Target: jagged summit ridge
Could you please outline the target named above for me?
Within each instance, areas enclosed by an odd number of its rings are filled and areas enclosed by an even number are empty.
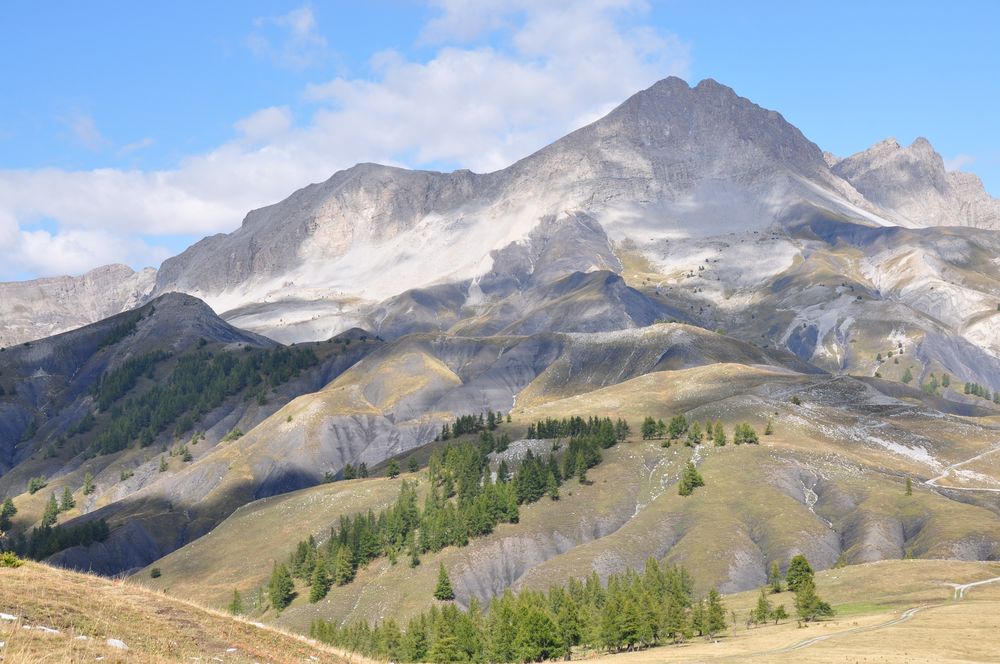
[[[895,138],[890,137],[861,152],[840,161],[832,167],[833,172],[848,181],[869,200],[887,210],[894,221],[903,225],[920,226],[967,226],[1000,229],[1000,202],[987,194],[979,178],[970,173],[946,171],[944,161],[926,138],[917,137],[911,145],[903,148]]]

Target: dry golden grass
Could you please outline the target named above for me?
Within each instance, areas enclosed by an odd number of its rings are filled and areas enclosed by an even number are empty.
[[[661,647],[634,653],[594,657],[592,661],[627,664],[643,664],[655,662],[728,661],[788,662],[919,663],[1000,662],[1000,583],[968,589],[962,601],[954,601],[951,583],[965,583],[1000,576],[1000,564],[941,560],[886,561],[819,572],[816,583],[821,596],[830,601],[838,611],[837,617],[800,628],[794,619],[781,624],[749,628],[739,624],[714,641],[695,638],[683,645]],[[756,600],[756,591],[726,596],[726,606],[736,611],[741,621]],[[792,595],[785,593],[770,597],[773,602],[791,608]],[[911,615],[908,610],[921,607]]]
[[[17,620],[0,620],[0,660],[7,662],[75,662],[79,661],[138,662],[218,661],[225,662],[361,662],[363,658],[348,656],[299,636],[239,619],[146,589],[136,584],[62,570],[35,563],[25,563],[21,568],[0,568],[0,612],[16,616]],[[118,639],[127,645],[128,651],[109,646],[107,639]],[[38,627],[48,628],[59,633],[46,632]]]

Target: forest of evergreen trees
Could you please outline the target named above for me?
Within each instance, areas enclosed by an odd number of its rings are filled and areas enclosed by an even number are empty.
[[[0,542],[0,550],[11,550],[24,557],[36,560],[42,560],[60,551],[75,546],[85,546],[106,540],[110,533],[109,527],[103,518],[81,524],[69,526],[53,526],[47,525],[34,529],[27,535],[21,533],[14,537],[8,537]]]
[[[727,612],[718,593],[712,589],[705,598],[695,599],[691,577],[682,568],[663,565],[650,558],[642,574],[632,571],[610,576],[605,586],[594,572],[583,581],[574,579],[564,586],[552,586],[547,593],[526,590],[516,595],[509,590],[492,601],[484,611],[474,598],[464,612],[451,603],[433,607],[410,620],[404,627],[390,618],[374,626],[361,622],[345,627],[321,620],[314,621],[309,632],[313,637],[330,644],[381,659],[406,662],[531,662],[563,658],[574,648],[615,652],[677,642],[694,637],[716,635],[727,628]]]
[[[576,477],[585,483],[587,470],[602,462],[601,449],[616,443],[618,438],[605,439],[600,432],[610,425],[610,420],[572,418],[585,424],[574,429],[578,433],[556,452],[543,458],[529,451],[512,472],[505,461],[499,462],[495,474],[491,469],[489,453],[496,451],[495,438],[487,430],[458,424],[462,434],[480,432],[480,440],[450,443],[432,454],[428,467],[430,490],[420,508],[415,483],[403,481],[396,504],[381,512],[342,516],[322,545],[312,537],[300,541],[287,566],[288,575],[309,584],[311,602],[321,600],[333,584],[342,585],[352,582],[357,569],[385,555],[394,561],[405,554],[411,566],[419,565],[421,554],[438,551],[447,546],[466,546],[471,539],[490,534],[499,523],[517,523],[519,516],[519,505],[531,503],[547,496],[552,500],[559,500],[559,488],[565,480]],[[271,582],[284,584],[283,565],[277,565]]]
[[[158,350],[132,358],[104,376],[93,391],[99,408],[110,413],[110,419],[91,444],[90,451],[98,455],[120,451],[136,441],[143,446],[151,444],[157,435],[174,425],[174,433],[181,435],[192,429],[199,418],[220,405],[228,397],[246,391],[263,402],[267,389],[281,384],[317,362],[317,357],[311,350],[295,348],[281,348],[259,351],[248,348],[243,356],[232,353],[203,350],[181,357],[170,374],[144,393],[121,401],[134,388],[141,375],[152,377],[157,364],[168,358],[169,354]]]

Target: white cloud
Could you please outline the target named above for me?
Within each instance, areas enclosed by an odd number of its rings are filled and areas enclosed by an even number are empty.
[[[417,63],[391,51],[373,55],[374,80],[341,77],[309,87],[303,94],[316,106],[311,116],[297,126],[288,106],[264,108],[234,123],[235,138],[209,152],[184,158],[174,169],[154,171],[106,169],[79,172],[54,169],[0,171],[0,213],[22,226],[38,219],[53,219],[60,230],[55,236],[34,238],[35,246],[54,246],[63,234],[67,239],[50,261],[28,260],[39,275],[75,272],[113,260],[141,266],[156,251],[136,240],[140,235],[207,234],[233,230],[248,210],[280,200],[296,189],[363,160],[412,166],[447,164],[483,171],[501,168],[604,113],[633,93],[670,74],[686,75],[689,49],[674,37],[641,26],[642,3],[582,1],[556,5],[490,3],[441,2],[441,15],[425,27],[423,39],[436,44],[433,57]],[[303,9],[265,24],[282,27],[294,38],[309,40],[319,35],[313,14]],[[28,240],[0,232],[0,264],[12,264]],[[100,246],[89,240],[101,234],[121,240]],[[465,44],[471,38],[490,42]]]
[[[247,46],[258,56],[270,59],[278,65],[292,69],[304,69],[320,63],[330,55],[327,42],[320,32],[314,13],[310,7],[304,6],[279,17],[262,17],[254,21],[255,29],[247,38]]]
[[[965,154],[960,154],[953,157],[944,159],[944,165],[947,171],[960,171],[970,166],[975,162],[975,158],[971,155]]]

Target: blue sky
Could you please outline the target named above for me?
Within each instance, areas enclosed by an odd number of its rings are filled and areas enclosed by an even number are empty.
[[[79,272],[110,261],[153,266],[205,234],[234,230],[248,209],[278,200],[297,188],[361,160],[430,168],[497,169],[607,111],[633,92],[673,73],[691,81],[713,77],[763,106],[779,111],[823,149],[848,156],[890,135],[907,144],[922,134],[953,166],[978,173],[992,193],[1000,196],[1000,138],[994,120],[1000,89],[993,81],[1000,66],[1000,50],[995,46],[1000,4],[989,2],[764,2],[598,0],[552,3],[507,0],[414,2],[122,3],[122,1],[6,3],[0,7],[0,83],[8,93],[0,107],[0,280]]]

